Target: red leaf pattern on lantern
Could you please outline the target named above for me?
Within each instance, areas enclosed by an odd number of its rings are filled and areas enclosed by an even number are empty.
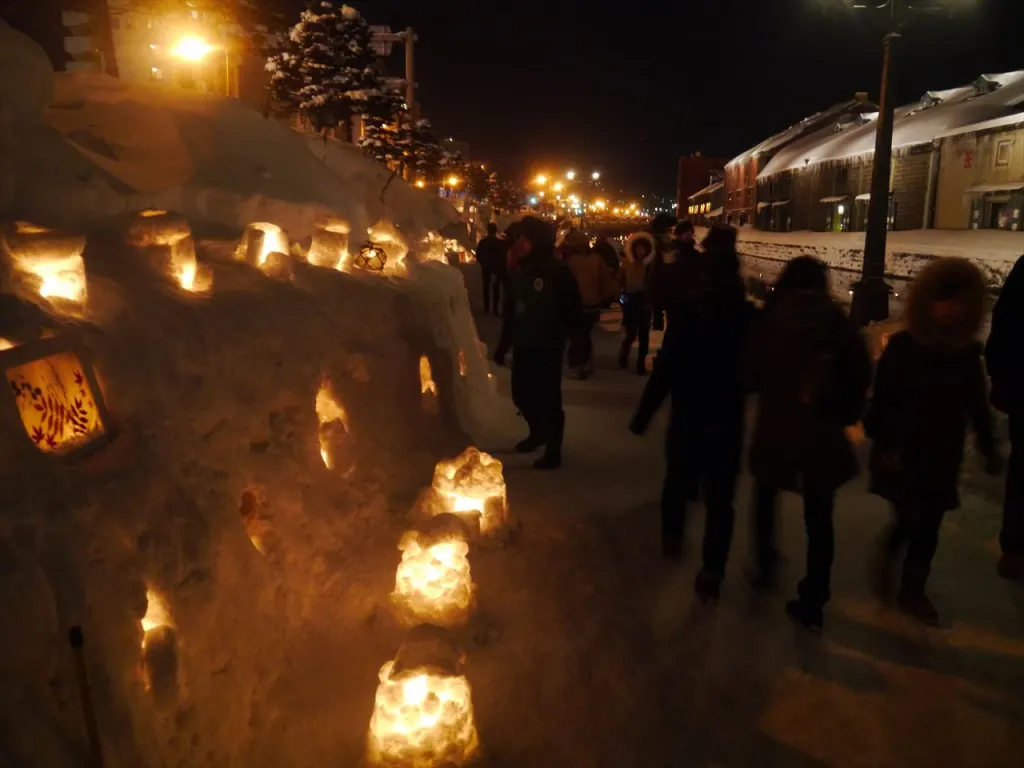
[[[74,387],[63,387],[47,382],[45,391],[29,381],[8,379],[16,398],[31,398],[31,408],[40,415],[38,424],[30,428],[30,438],[38,445],[46,444],[51,450],[72,438],[86,435],[94,429],[96,421],[96,408],[89,391],[86,379],[80,370],[73,373]]]

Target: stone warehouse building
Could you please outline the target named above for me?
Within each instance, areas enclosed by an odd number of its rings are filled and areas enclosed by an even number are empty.
[[[982,76],[970,84],[942,91],[930,91],[918,100],[895,111],[888,217],[889,229],[980,226],[1001,222],[1009,229],[1014,217],[1013,192],[1000,185],[1012,184],[1022,175],[1020,165],[1014,160],[1013,139],[992,139],[1013,124],[1004,122],[1024,110],[1024,71]],[[750,222],[762,230],[860,231],[866,229],[878,111],[863,109],[843,115],[778,147],[756,175],[754,215]],[[749,198],[749,180],[733,181],[726,175],[726,199]],[[961,167],[967,161],[970,173],[954,174],[957,151]],[[975,169],[973,159],[980,150],[985,156],[985,167]],[[937,216],[939,191],[944,195],[941,216]],[[994,166],[996,153],[1002,165]]]

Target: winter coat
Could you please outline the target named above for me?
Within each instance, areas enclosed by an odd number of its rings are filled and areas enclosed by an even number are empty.
[[[568,256],[567,263],[576,281],[580,294],[582,307],[586,310],[600,309],[616,296],[617,287],[612,274],[599,254],[595,251],[575,251]]]
[[[500,239],[495,235],[487,235],[478,243],[475,253],[476,259],[484,271],[504,273],[506,264],[508,247],[508,243]]]
[[[652,306],[656,312],[667,312],[671,318],[673,312],[698,286],[700,253],[692,243],[684,243],[676,241],[674,249],[665,251],[655,259],[650,277],[650,289]]]
[[[606,265],[613,275],[617,275],[621,265],[621,261],[617,251],[611,243],[606,240],[598,243],[594,246],[594,251],[598,253]]]
[[[627,240],[619,273],[619,281],[623,291],[628,294],[646,294],[648,289],[648,280],[650,267],[656,256],[656,247],[654,239],[649,233],[640,232],[634,234]],[[634,255],[634,249],[639,242],[646,243],[649,250],[647,255],[641,259]]]
[[[507,298],[504,303],[503,326],[496,356],[504,357],[510,347],[520,350],[529,349],[561,352],[564,348],[569,331],[577,326],[582,317],[579,289],[571,271],[565,262],[555,257],[553,246],[539,252],[532,252],[520,258],[506,280]]]
[[[857,422],[862,413],[871,374],[871,363],[864,340],[843,312],[824,291],[796,291],[769,303],[752,334],[746,358],[748,384],[760,397],[749,462],[752,475],[763,485],[794,491],[812,489],[821,492],[833,491],[857,474],[857,463],[844,428]]]
[[[982,455],[991,456],[994,449],[991,416],[988,405],[981,346],[975,339],[984,309],[984,284],[980,271],[964,259],[941,259],[928,266],[915,281],[911,289],[905,314],[907,328],[891,337],[878,363],[872,400],[865,421],[865,430],[873,442],[870,458],[871,491],[895,502],[924,497],[948,510],[960,506],[957,489],[968,421],[973,422]],[[959,325],[947,329],[934,323],[932,315],[936,287],[951,276],[964,282],[968,310]]]
[[[1024,339],[1024,257],[1020,257],[1005,281],[992,313],[991,328],[985,350],[985,359],[988,373],[992,381],[991,401],[994,406],[1005,413],[1015,415],[1024,414],[1024,349],[1021,344]]]

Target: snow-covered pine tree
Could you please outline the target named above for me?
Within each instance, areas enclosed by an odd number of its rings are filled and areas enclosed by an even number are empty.
[[[364,134],[359,145],[367,155],[395,170],[403,172],[410,161],[409,154],[412,128],[404,95],[405,82],[401,80],[393,80],[382,84],[382,97],[371,104],[363,117]]]
[[[429,184],[437,183],[440,175],[441,155],[441,146],[437,139],[431,123],[428,119],[422,118],[413,123],[409,136],[410,151],[415,177]]]
[[[365,114],[376,108],[385,97],[380,76],[375,67],[376,55],[372,47],[372,31],[357,9],[334,0],[307,0],[308,6],[279,49],[268,58],[267,69],[271,74],[271,91],[274,98],[306,117],[316,130],[324,130],[348,121],[356,114]]]

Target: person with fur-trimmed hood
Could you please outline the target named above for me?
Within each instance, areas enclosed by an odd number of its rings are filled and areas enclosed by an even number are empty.
[[[774,546],[777,498],[780,490],[801,493],[807,539],[806,573],[798,587],[798,598],[787,603],[787,614],[813,632],[822,630],[823,610],[830,597],[831,570],[834,558],[833,510],[836,490],[857,475],[857,462],[844,428],[858,422],[862,414],[871,377],[871,363],[864,339],[829,293],[826,266],[811,256],[792,258],[781,274],[751,337],[748,356],[748,385],[760,398],[748,464],[755,481],[755,571],[751,574],[754,587],[769,588],[775,584],[778,557]]]
[[[927,624],[937,624],[937,610],[924,592],[945,511],[959,507],[958,483],[967,426],[972,423],[987,472],[998,472],[999,459],[994,442],[981,345],[976,339],[984,312],[985,283],[979,269],[965,259],[945,258],[933,262],[920,273],[911,287],[905,313],[906,329],[892,335],[878,363],[872,399],[864,428],[873,441],[870,459],[871,491],[893,502],[894,519],[885,536],[876,574],[876,588],[882,598],[888,595],[891,569],[904,546],[906,550],[897,602],[900,609]]]
[[[666,472],[661,499],[662,555],[672,561],[681,558],[687,509],[703,488],[706,512],[701,567],[695,582],[695,591],[703,603],[717,602],[733,533],[735,491],[743,447],[746,392],[743,377],[743,356],[757,310],[746,299],[735,251],[735,229],[719,229],[704,253],[694,255],[694,284],[685,302],[673,311],[684,314],[670,321],[659,353],[629,430],[642,435],[666,397],[671,395],[672,407],[666,443]]]
[[[628,368],[633,342],[638,342],[636,370],[639,375],[647,374],[646,359],[648,355],[652,317],[649,287],[650,269],[655,259],[657,246],[653,236],[646,232],[637,232],[627,239],[619,275],[619,279],[623,294],[623,323],[625,334],[619,354],[619,366],[624,369]]]
[[[578,326],[582,316],[579,290],[570,268],[555,254],[555,230],[551,224],[536,217],[528,216],[521,219],[511,251],[515,254],[516,262],[508,277],[501,336],[493,357],[496,363],[503,366],[510,347],[513,355],[511,378],[512,400],[529,426],[529,435],[515,446],[518,452],[531,453],[544,446],[544,455],[534,463],[535,468],[548,470],[560,467],[565,418],[562,406],[561,380],[566,342],[570,331]]]
[[[1024,579],[1024,351],[1020,348],[1024,334],[1024,255],[1017,261],[1004,283],[992,313],[991,328],[985,350],[986,366],[992,383],[991,392],[992,405],[1009,417],[1010,454],[1007,469],[1002,528],[1000,534],[1001,557],[997,569],[999,575],[1008,579]]]

